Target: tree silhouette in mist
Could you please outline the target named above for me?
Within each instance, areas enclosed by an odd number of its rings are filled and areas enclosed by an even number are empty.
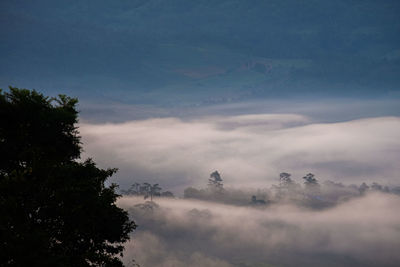
[[[17,266],[123,266],[120,257],[123,250],[123,243],[129,239],[129,234],[136,226],[134,222],[129,220],[128,213],[115,205],[118,196],[115,192],[116,185],[105,186],[105,182],[117,169],[101,169],[90,159],[84,161],[78,160],[82,149],[76,125],[78,113],[76,109],[77,99],[61,95],[56,98],[49,98],[35,91],[10,87],[10,92],[0,91],[0,249],[0,265]]]
[[[208,181],[208,185],[211,189],[219,192],[223,190],[223,185],[221,176],[218,171],[214,171],[214,172],[210,174],[210,177]]]

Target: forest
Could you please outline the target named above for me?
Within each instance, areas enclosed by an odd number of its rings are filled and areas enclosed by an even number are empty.
[[[354,198],[365,196],[365,194],[375,192],[400,195],[400,185],[393,186],[382,185],[376,182],[369,184],[363,182],[359,185],[354,184],[346,185],[342,183],[329,180],[321,182],[316,178],[314,174],[309,173],[302,177],[302,182],[297,182],[292,178],[290,173],[284,172],[280,173],[277,185],[273,184],[268,188],[240,188],[225,186],[221,175],[217,170],[211,173],[206,187],[202,188],[187,187],[183,193],[183,199],[194,199],[240,206],[255,206],[267,208],[270,205],[286,203],[314,209],[325,208],[331,207]],[[146,182],[144,183],[135,183],[127,190],[121,190],[121,193],[126,196],[143,196],[144,199],[151,198],[151,200],[161,197],[175,198],[175,195],[169,191],[163,191],[159,184],[150,184]]]

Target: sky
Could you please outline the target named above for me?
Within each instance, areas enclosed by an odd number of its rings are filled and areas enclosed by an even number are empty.
[[[207,0],[190,1],[176,0],[114,0],[51,1],[5,0],[0,2],[0,54],[2,61],[0,68],[0,86],[5,88],[9,85],[37,89],[50,94],[65,93],[93,102],[108,101],[127,104],[143,104],[155,106],[193,106],[275,98],[292,98],[351,97],[356,98],[399,97],[400,43],[400,4],[397,0],[337,1],[258,0],[252,1],[228,0],[211,1]]]

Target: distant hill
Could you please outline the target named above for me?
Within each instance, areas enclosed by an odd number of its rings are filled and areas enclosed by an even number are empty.
[[[400,90],[400,2],[396,0],[375,1],[313,0],[305,1],[291,0],[251,1],[229,0],[203,0],[195,1],[173,0],[53,1],[45,0],[33,1],[3,0],[0,4],[0,86],[11,84],[21,87],[33,87],[79,94],[80,97],[114,97],[117,101],[170,104],[179,103],[194,104],[221,103],[256,98],[298,96],[383,96],[398,95]]]

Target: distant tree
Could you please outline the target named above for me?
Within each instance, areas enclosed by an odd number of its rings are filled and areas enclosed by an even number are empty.
[[[390,190],[388,186],[384,186],[382,191],[386,193],[390,193]]]
[[[149,197],[150,197],[151,201],[152,201],[154,196],[160,196],[160,192],[162,188],[158,185],[160,184],[152,184],[154,185],[148,184],[147,189],[147,194],[145,194],[145,199]]]
[[[125,195],[140,195],[140,184],[136,182],[135,183],[131,185],[131,187],[126,190],[121,190],[121,193]]]
[[[218,171],[214,171],[214,172],[210,174],[209,182],[208,183],[209,187],[214,191],[218,191],[219,192],[223,190],[223,185],[222,181],[223,181]]]
[[[123,243],[129,239],[129,234],[136,226],[129,218],[127,212],[116,206],[115,202],[118,196],[115,192],[116,185],[105,186],[105,181],[117,170],[113,169],[99,169],[92,160],[77,161],[81,154],[80,138],[75,124],[77,123],[76,99],[61,95],[57,98],[48,98],[38,92],[10,87],[10,93],[0,91],[0,248],[0,266],[123,266],[119,257],[123,250]]]
[[[140,190],[140,184],[136,182],[131,186],[131,187],[130,191],[131,190],[133,194],[139,194]]]
[[[304,183],[306,185],[318,185],[318,183],[317,179],[316,179],[314,174],[310,173],[309,173],[302,178],[305,180]]]
[[[374,182],[373,182],[371,186],[371,190],[378,191],[384,191],[384,187],[378,183]]]
[[[251,200],[251,204],[256,205],[264,205],[266,204],[265,200],[261,199],[256,199],[258,198],[254,195],[252,195]]]
[[[149,195],[151,184],[146,182],[144,183],[139,187],[140,193],[141,194],[147,196],[145,195]]]
[[[359,187],[355,184],[351,184],[347,186],[349,188],[354,191],[358,191],[359,189]]]
[[[279,176],[279,185],[277,186],[273,186],[273,188],[276,192],[276,196],[278,199],[283,198],[295,198],[297,194],[297,190],[301,188],[301,186],[297,183],[291,179],[291,174],[286,172],[282,172]]]
[[[175,197],[173,193],[169,191],[165,191],[161,193],[161,197],[172,198],[174,198]]]
[[[339,181],[339,183],[332,181],[328,180],[324,182],[323,181],[323,185],[329,187],[344,188],[346,187],[341,183]]]
[[[316,179],[314,174],[310,173],[309,173],[303,177],[304,181],[304,185],[305,185],[307,191],[310,193],[314,194],[319,193],[320,187],[320,186],[317,179]]]
[[[279,179],[280,183],[280,187],[289,187],[292,183],[293,185],[293,180],[291,178],[291,174],[285,172],[281,172],[283,173],[280,173],[280,177]]]
[[[121,190],[122,194],[127,195],[131,195],[142,196],[146,199],[150,197],[152,202],[153,197],[157,196],[162,197],[169,197],[173,199],[174,195],[173,193],[169,191],[161,192],[161,188],[162,189],[159,185],[160,184],[155,184],[151,185],[151,184],[146,182],[146,183],[141,184],[136,182],[127,190]]]
[[[201,199],[202,193],[201,191],[193,187],[189,187],[184,190],[184,198],[196,198]]]
[[[365,192],[369,190],[370,187],[364,182],[360,185],[359,190],[360,194],[364,194]]]
[[[296,190],[296,189],[301,186],[295,182],[291,178],[291,174],[284,172],[280,174],[280,185],[281,189],[286,189],[286,191],[293,193],[292,191]]]
[[[387,188],[389,192],[394,193],[392,194],[400,195],[400,186],[395,186],[391,188],[392,189]]]

